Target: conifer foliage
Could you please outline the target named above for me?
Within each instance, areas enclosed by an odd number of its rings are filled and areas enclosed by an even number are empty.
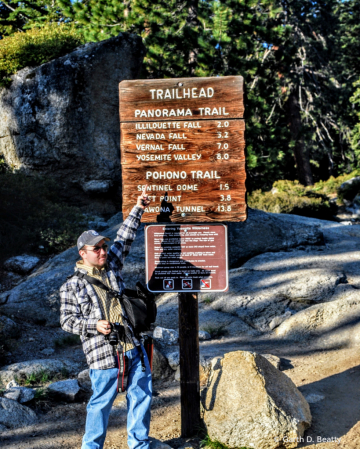
[[[20,2],[15,0],[9,0],[5,1],[0,1],[0,39],[4,36],[10,35],[16,32],[22,32],[35,26],[42,26],[51,22],[56,22],[62,19],[62,15],[55,1],[43,0],[24,0]]]
[[[360,151],[360,65],[359,61],[360,41],[360,0],[128,0],[56,0],[52,3],[48,0],[27,0],[20,2],[10,0],[0,3],[0,36],[51,22],[73,22],[86,41],[102,41],[123,32],[135,33],[141,36],[147,49],[141,77],[148,78],[242,75],[245,79],[246,95],[245,113],[246,123],[246,144],[249,187],[270,187],[276,179],[298,179],[303,185],[309,185],[318,180],[350,171],[358,166]]]

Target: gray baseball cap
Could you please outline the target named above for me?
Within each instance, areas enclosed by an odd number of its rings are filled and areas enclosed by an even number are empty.
[[[107,237],[101,235],[97,232],[94,230],[89,230],[84,232],[80,235],[80,236],[77,241],[77,246],[78,250],[81,250],[85,245],[92,246],[96,245],[99,242],[103,239],[107,241],[111,240]]]

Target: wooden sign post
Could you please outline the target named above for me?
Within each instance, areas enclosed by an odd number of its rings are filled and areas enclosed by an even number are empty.
[[[241,76],[122,81],[119,86],[120,92],[121,152],[123,209],[124,219],[128,215],[145,185],[152,202],[145,210],[141,221],[151,223],[202,223],[246,220],[245,159],[243,80]],[[179,294],[180,373],[181,377],[181,432],[183,437],[193,436],[199,431],[200,415],[198,314],[197,289],[179,272],[181,278],[177,279],[176,269],[169,270],[171,277],[164,276],[164,267],[156,272],[163,274],[154,278],[155,285],[168,281]],[[211,286],[203,271],[196,281]],[[186,263],[179,250],[177,266],[180,270]],[[194,263],[188,275],[198,270]],[[174,253],[166,259],[169,265],[174,257]],[[180,279],[184,285],[176,289]],[[160,241],[154,242],[153,249]]]

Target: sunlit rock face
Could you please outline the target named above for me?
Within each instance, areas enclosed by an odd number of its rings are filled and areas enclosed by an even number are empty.
[[[25,68],[14,75],[10,89],[0,89],[0,154],[4,155],[6,162],[15,169],[20,169],[30,174],[38,173],[55,178],[62,188],[63,195],[71,202],[83,205],[94,212],[113,213],[115,209],[111,196],[120,198],[119,194],[121,177],[120,162],[119,81],[137,78],[145,51],[140,37],[121,32],[117,37],[98,43],[90,43],[80,47],[67,55],[35,68]]]

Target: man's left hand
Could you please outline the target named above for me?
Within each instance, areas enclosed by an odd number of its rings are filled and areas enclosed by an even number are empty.
[[[143,190],[141,195],[138,197],[137,202],[137,206],[141,207],[143,209],[150,204],[150,200],[151,201],[146,192],[147,188],[147,185],[146,185]]]

